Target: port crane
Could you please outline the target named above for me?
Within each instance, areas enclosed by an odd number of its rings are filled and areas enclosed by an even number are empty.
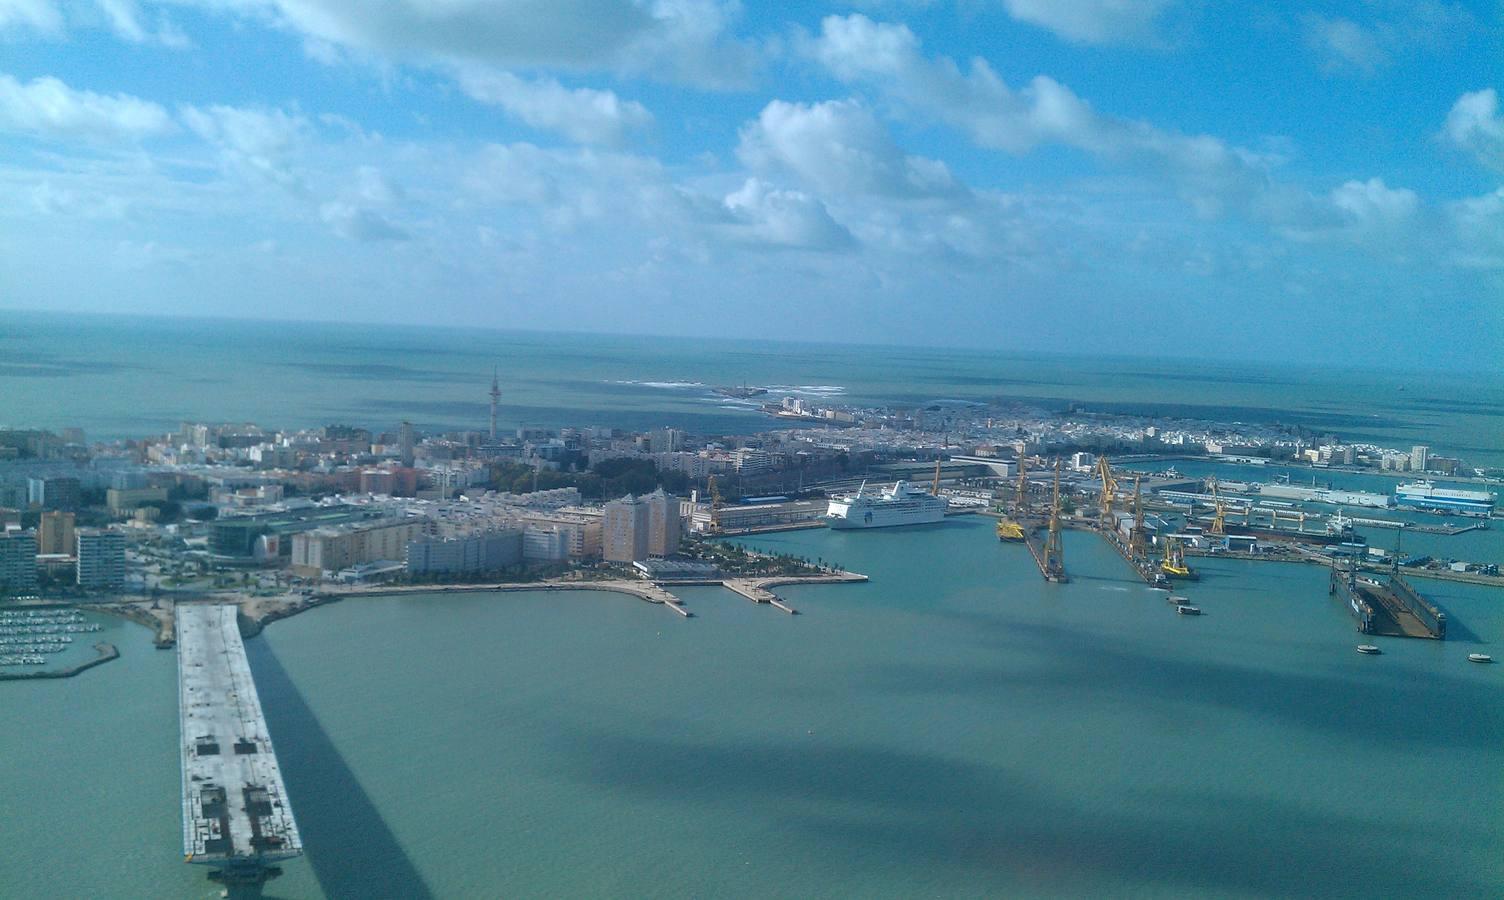
[[[1129,556],[1135,560],[1146,555],[1147,550],[1146,532],[1142,501],[1141,484],[1139,475],[1134,477],[1134,501],[1133,505],[1134,521],[1129,534]]]
[[[933,496],[939,497],[941,470],[941,460],[937,456],[934,473],[931,492]]]
[[[722,502],[722,497],[718,485],[716,475],[712,474],[708,476],[707,485],[711,497],[710,520],[709,530],[713,533],[719,532],[721,528],[720,523],[720,514]]]
[[[1028,483],[1026,473],[1026,462],[1024,456],[1021,452],[1018,456],[1018,478],[1014,500],[1017,515],[1021,518],[1028,513]]]
[[[1224,505],[1218,491],[1218,482],[1214,477],[1211,481],[1211,486],[1214,504],[1214,515],[1209,530],[1210,535],[1221,536],[1225,535],[1225,512]]]
[[[1057,459],[1055,467],[1051,508],[1046,541],[1043,554],[1044,560],[1043,567],[1045,576],[1053,581],[1065,581],[1060,518],[1060,463]]]
[[[1098,458],[1096,469],[1098,476],[1102,482],[1101,506],[1102,510],[1102,522],[1106,527],[1113,528],[1113,512],[1117,489],[1117,484],[1112,474],[1107,456],[1102,456]]]

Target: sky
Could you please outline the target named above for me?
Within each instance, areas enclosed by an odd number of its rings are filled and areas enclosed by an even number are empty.
[[[887,343],[1353,364],[1496,366],[1504,347],[1504,1],[883,0],[849,3],[646,0],[0,0],[0,309],[262,318]]]

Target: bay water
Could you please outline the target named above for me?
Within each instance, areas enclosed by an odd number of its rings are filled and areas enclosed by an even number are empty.
[[[793,617],[716,588],[681,588],[691,620],[625,595],[594,593],[441,594],[350,599],[273,624],[246,644],[308,852],[267,890],[277,897],[844,896],[1495,896],[1504,890],[1504,668],[1467,663],[1467,652],[1499,650],[1504,614],[1497,590],[1421,580],[1457,627],[1448,642],[1379,639],[1384,655],[1359,656],[1350,616],[1327,593],[1324,569],[1294,564],[1198,559],[1205,578],[1181,591],[1207,613],[1183,618],[1093,534],[1066,533],[1069,585],[1044,584],[1022,546],[1000,544],[982,517],[960,517],[932,526],[863,532],[788,532],[743,541],[753,547],[836,562],[872,576],[869,583],[779,588],[801,614]],[[67,681],[0,684],[0,896],[212,897],[214,888],[180,858],[175,663],[138,626],[115,622],[105,634],[124,656]]]

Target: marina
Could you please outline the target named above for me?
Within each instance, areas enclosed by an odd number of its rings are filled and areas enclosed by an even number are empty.
[[[89,621],[81,612],[71,608],[44,607],[43,608],[0,611],[0,668],[44,666],[49,663],[48,657],[66,651],[73,643],[76,636],[101,632],[103,625]]]

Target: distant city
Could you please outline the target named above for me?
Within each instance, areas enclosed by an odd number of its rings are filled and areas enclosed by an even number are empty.
[[[81,430],[0,430],[0,589],[10,594],[131,591],[284,590],[296,585],[438,580],[503,575],[545,577],[591,568],[661,574],[684,549],[686,537],[822,524],[829,495],[852,491],[865,480],[928,479],[930,465],[942,462],[952,508],[986,508],[1026,459],[1042,472],[1050,459],[1063,460],[1067,471],[1091,475],[1101,453],[1142,459],[1200,456],[1235,463],[1305,465],[1313,470],[1365,471],[1491,482],[1501,474],[1422,447],[1385,448],[1291,426],[1121,416],[1073,407],[1060,414],[1017,404],[948,403],[916,408],[864,408],[769,395],[765,387],[716,388],[721,395],[760,399],[771,422],[798,425],[745,435],[696,435],[671,426],[635,433],[600,427],[505,429],[497,422],[498,382],[492,376],[490,420],[479,430],[425,434],[406,421],[384,433],[346,424],[290,432],[249,424],[184,423],[172,433],[90,445]],[[1346,504],[1389,506],[1389,497],[1348,492]],[[1066,486],[1101,492],[1078,477]]]

